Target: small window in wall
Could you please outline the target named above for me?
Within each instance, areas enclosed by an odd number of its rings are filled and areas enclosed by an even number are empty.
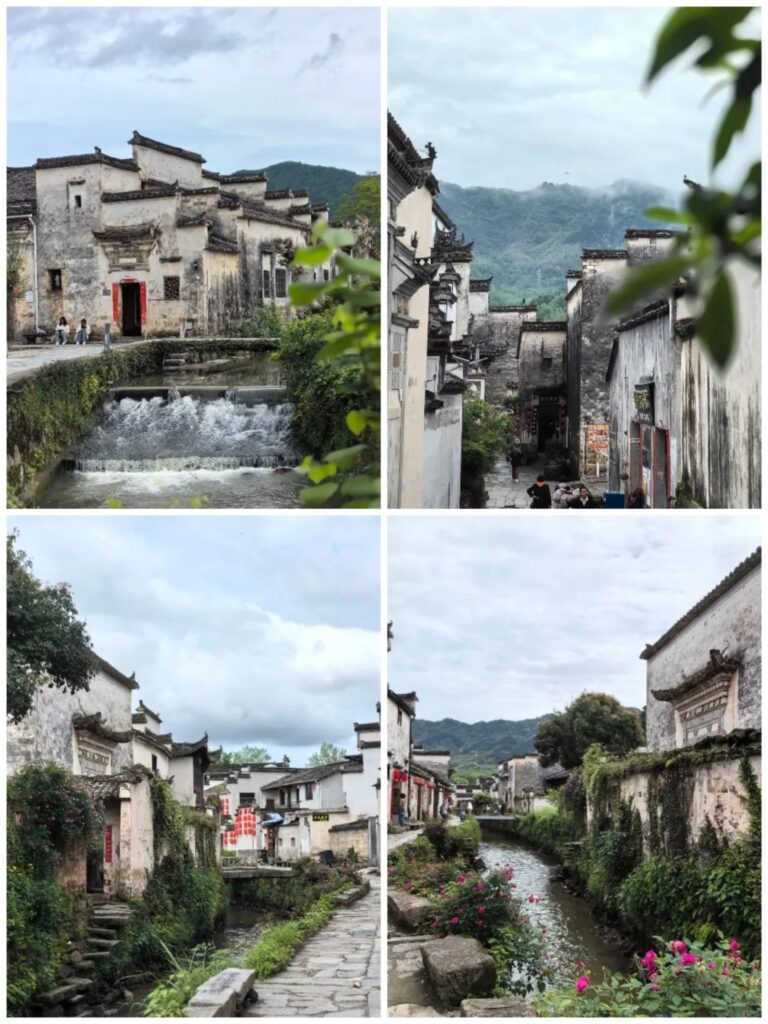
[[[62,278],[61,269],[49,269],[49,283],[51,291],[62,291]]]
[[[290,842],[290,844],[292,848],[296,846],[296,839],[293,837],[291,837]]]
[[[249,792],[244,792],[240,794],[240,806],[250,806],[254,805],[255,801],[255,793]]]
[[[326,282],[330,280],[330,272],[327,268],[323,270],[323,280],[326,281]]]
[[[74,207],[78,209],[82,208],[82,194],[74,194]]]
[[[177,276],[166,276],[163,278],[164,284],[164,300],[180,300],[180,278]]]
[[[270,271],[266,268],[263,272],[263,295],[265,299],[271,297],[271,279]]]
[[[287,298],[287,271],[284,269],[276,269],[275,274],[275,298]]]
[[[402,723],[402,711],[398,709],[397,718],[397,723],[399,727]]]
[[[296,804],[299,805],[300,803],[300,789],[299,787],[295,787],[295,796]]]
[[[310,800],[313,798],[313,785],[310,781],[310,783],[305,784],[305,799]]]
[[[542,357],[542,365],[544,369],[551,369],[552,367],[553,361],[552,357]]]
[[[285,805],[286,801],[286,791],[282,789],[280,791],[280,804],[281,806]]]
[[[157,756],[153,754],[151,757],[151,763],[152,771],[156,773],[158,772],[158,761]]]

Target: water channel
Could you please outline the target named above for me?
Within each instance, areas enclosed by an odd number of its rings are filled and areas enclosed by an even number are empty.
[[[294,470],[300,459],[292,444],[291,429],[293,409],[281,394],[278,368],[266,352],[243,359],[230,359],[169,370],[161,374],[135,378],[120,388],[108,399],[91,431],[76,447],[39,500],[41,508],[96,508],[112,502],[131,508],[185,507],[201,499],[205,507],[282,508],[298,506],[298,492],[306,481]]]
[[[596,979],[601,977],[603,968],[610,972],[626,970],[629,965],[626,957],[619,948],[603,939],[588,903],[583,899],[569,892],[557,878],[557,861],[526,845],[484,829],[479,854],[489,869],[513,867],[516,896],[522,899],[531,921],[535,926],[546,928],[548,960],[554,970],[553,985],[567,984],[584,971],[579,968],[579,961],[583,961]],[[539,903],[528,903],[528,895],[538,898]]]

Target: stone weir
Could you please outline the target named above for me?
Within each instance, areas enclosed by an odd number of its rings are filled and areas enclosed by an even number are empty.
[[[116,402],[127,398],[137,401],[144,399],[160,398],[167,401],[185,397],[197,398],[203,401],[222,399],[249,404],[264,404],[273,405],[287,402],[287,392],[284,387],[269,385],[223,387],[210,385],[167,387],[159,386],[127,386],[110,389],[107,396]]]

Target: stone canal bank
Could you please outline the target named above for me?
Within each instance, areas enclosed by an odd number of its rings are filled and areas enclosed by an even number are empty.
[[[381,943],[380,876],[369,874],[370,892],[355,904],[338,912],[323,930],[306,942],[288,968],[266,981],[255,983],[259,1001],[245,1006],[243,1017],[378,1017],[380,1012],[381,977],[380,972]]]

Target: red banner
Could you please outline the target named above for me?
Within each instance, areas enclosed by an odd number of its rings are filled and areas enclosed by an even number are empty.
[[[105,825],[105,863],[109,864],[112,862],[113,848],[113,827],[110,825]]]

